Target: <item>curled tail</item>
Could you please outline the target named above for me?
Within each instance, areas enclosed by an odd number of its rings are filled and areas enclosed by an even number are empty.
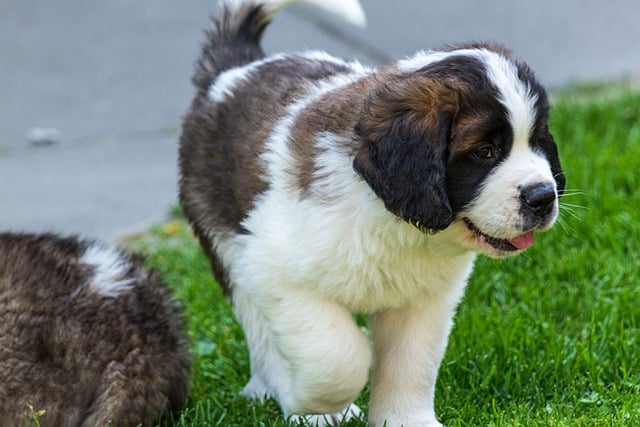
[[[351,23],[362,26],[365,22],[364,12],[358,0],[222,0],[219,15],[213,19],[213,28],[206,31],[206,39],[192,80],[199,92],[206,92],[214,79],[222,71],[249,63],[264,57],[264,53],[260,45],[263,33],[275,14],[291,3],[304,2],[315,5],[342,18]]]

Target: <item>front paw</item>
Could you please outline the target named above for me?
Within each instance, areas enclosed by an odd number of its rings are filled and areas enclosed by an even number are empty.
[[[445,427],[438,421],[431,415],[413,416],[405,414],[401,416],[394,414],[387,414],[385,415],[374,415],[369,417],[369,427]]]
[[[323,427],[328,426],[337,427],[341,425],[341,423],[345,422],[351,419],[362,419],[362,413],[358,406],[352,403],[348,408],[339,413],[331,414],[307,415],[303,416],[299,415],[293,415],[288,418],[289,422],[295,425],[301,425],[311,427]]]
[[[398,422],[386,420],[381,423],[376,423],[370,422],[368,427],[445,427],[440,422],[436,421],[406,421]]]
[[[260,402],[264,402],[267,398],[271,397],[271,394],[266,386],[262,380],[256,375],[252,375],[249,381],[243,390],[241,394],[250,399],[254,399]]]

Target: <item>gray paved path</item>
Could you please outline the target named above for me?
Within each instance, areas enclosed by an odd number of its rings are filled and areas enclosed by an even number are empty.
[[[0,229],[78,233],[113,240],[163,219],[176,198],[176,154],[180,120],[192,96],[189,80],[209,14],[215,10],[214,0],[133,2],[128,0],[89,2],[85,0],[0,0]],[[535,2],[495,1],[363,0],[369,23],[364,30],[351,27],[309,7],[296,6],[279,16],[267,32],[265,47],[269,51],[321,48],[337,55],[376,64],[410,55],[417,50],[463,40],[496,40],[504,43],[529,62],[544,83],[555,87],[574,81],[600,81],[640,75],[640,3],[636,0],[539,0]],[[28,142],[33,129],[56,129],[55,144],[39,145]]]

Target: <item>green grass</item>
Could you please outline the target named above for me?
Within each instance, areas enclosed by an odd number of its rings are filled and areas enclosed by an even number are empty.
[[[440,374],[436,396],[437,415],[448,426],[640,426],[640,167],[640,94],[626,94],[599,100],[559,96],[553,109],[551,127],[558,143],[568,181],[567,196],[562,199],[561,222],[551,232],[539,235],[535,246],[522,255],[501,262],[480,257],[459,310]],[[158,269],[186,307],[189,333],[193,340],[194,363],[191,401],[172,426],[286,426],[274,401],[260,405],[238,396],[249,375],[248,357],[243,335],[219,289],[212,280],[209,267],[184,221],[178,220],[151,230],[144,238],[134,238],[129,244],[149,253],[149,264]],[[368,390],[364,391],[358,402],[366,411]],[[353,421],[349,426],[363,426],[365,422]]]

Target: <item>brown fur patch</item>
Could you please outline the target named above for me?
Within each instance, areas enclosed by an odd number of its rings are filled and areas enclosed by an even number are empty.
[[[295,161],[295,172],[300,190],[305,196],[309,196],[311,185],[317,177],[317,166],[315,161],[321,150],[315,143],[317,136],[323,133],[330,133],[349,140],[352,136],[363,104],[366,98],[366,90],[370,84],[370,79],[364,78],[345,87],[330,92],[310,105],[300,113],[292,129],[290,139],[290,148]],[[353,151],[353,146],[348,148]]]
[[[483,140],[483,136],[480,132],[481,129],[486,126],[486,123],[492,119],[488,114],[479,112],[476,114],[459,118],[455,123],[452,129],[451,151],[460,153],[467,152],[479,147],[478,146]]]

